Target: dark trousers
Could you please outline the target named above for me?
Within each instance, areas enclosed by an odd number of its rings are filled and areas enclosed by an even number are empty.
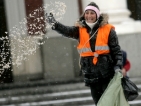
[[[97,82],[90,85],[91,93],[92,97],[94,101],[94,102],[96,106],[100,98],[104,92],[107,87],[109,83],[112,78],[106,78],[104,79],[103,79]]]

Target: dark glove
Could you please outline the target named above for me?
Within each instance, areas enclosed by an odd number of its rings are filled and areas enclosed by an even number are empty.
[[[56,23],[56,21],[52,13],[48,13],[50,14],[46,13],[46,19],[49,24],[52,25]]]

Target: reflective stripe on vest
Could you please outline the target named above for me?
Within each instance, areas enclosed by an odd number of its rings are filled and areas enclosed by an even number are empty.
[[[90,56],[94,56],[93,61],[94,64],[98,63],[97,62],[97,57],[101,54],[106,54],[110,52],[108,44],[108,39],[111,28],[114,28],[112,25],[108,24],[106,25],[105,25],[99,28],[98,30],[95,46],[95,52],[92,52],[90,45],[90,42],[87,42],[90,38],[88,33],[87,32],[86,28],[80,28],[79,33],[80,31],[80,35],[79,37],[80,41],[78,46],[77,47],[78,53],[79,51],[80,56],[85,57]]]
[[[78,49],[79,54],[87,52],[92,52],[91,48],[81,48],[83,49]],[[95,46],[95,50],[109,50],[109,46]]]

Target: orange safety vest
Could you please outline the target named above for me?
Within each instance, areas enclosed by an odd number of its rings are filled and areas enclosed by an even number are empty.
[[[94,56],[93,61],[94,64],[96,64],[98,60],[97,57],[101,54],[106,54],[110,52],[108,44],[108,39],[111,28],[115,29],[115,27],[109,24],[107,24],[103,26],[98,29],[98,34],[96,39],[95,48],[95,52],[92,52],[90,45],[89,39],[90,41],[90,36],[87,32],[87,29],[85,28],[80,28],[79,31],[80,35],[79,36],[80,41],[77,47],[77,49],[81,57]]]

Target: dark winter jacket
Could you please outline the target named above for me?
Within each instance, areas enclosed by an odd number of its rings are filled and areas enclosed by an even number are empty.
[[[80,61],[81,69],[81,70],[83,73],[85,78],[85,82],[89,85],[89,83],[93,83],[97,81],[102,78],[105,78],[114,74],[114,70],[119,68],[120,70],[122,67],[122,53],[120,49],[119,43],[118,42],[118,38],[116,34],[115,30],[111,29],[108,41],[109,42],[108,44],[110,49],[110,53],[109,54],[101,55],[98,57],[98,61],[96,65],[94,65],[92,61],[93,59],[94,58],[90,56],[88,57],[82,57]],[[102,14],[97,22],[97,24],[93,27],[92,31],[91,29],[85,22],[85,21],[80,19],[77,23],[77,26],[66,26],[58,22],[54,24],[53,29],[54,30],[55,30],[59,33],[66,37],[75,39],[79,41],[79,27],[83,27],[87,28],[87,31],[90,35],[91,36],[94,34],[97,29],[103,25],[108,23],[108,15],[106,14]],[[95,45],[97,33],[96,33],[89,42],[90,42],[92,52],[93,51],[95,51]]]

